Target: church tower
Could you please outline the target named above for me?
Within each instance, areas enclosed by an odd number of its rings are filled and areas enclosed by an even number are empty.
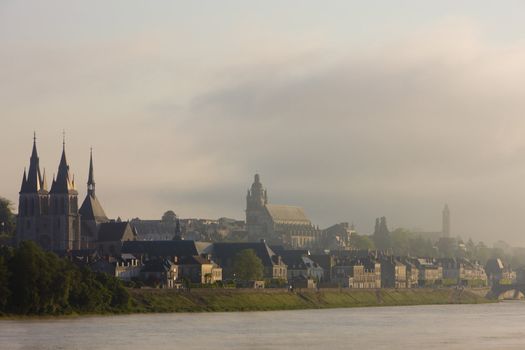
[[[33,147],[30,159],[29,172],[24,171],[21,187],[19,194],[19,202],[17,224],[17,242],[24,240],[32,240],[38,242],[43,248],[49,248],[50,242],[50,237],[48,233],[49,228],[49,224],[46,216],[48,212],[49,194],[47,187],[45,172],[41,174],[38,154],[36,144],[36,133],[33,139]]]
[[[255,174],[253,183],[248,191],[246,199],[246,228],[251,238],[256,237],[262,237],[266,234],[267,226],[264,219],[266,210],[265,207],[268,203],[267,192],[260,181],[260,177],[259,174]]]
[[[250,209],[259,209],[263,207],[268,203],[267,194],[266,190],[263,187],[261,183],[259,174],[255,174],[254,178],[254,182],[252,185],[250,190],[248,190],[247,199],[247,211]]]
[[[450,237],[450,213],[449,208],[447,204],[445,204],[445,206],[442,212],[442,231],[443,237]]]
[[[91,149],[90,154],[89,172],[87,184],[87,194],[81,206],[79,211],[82,223],[81,226],[82,231],[81,240],[81,248],[85,249],[90,248],[95,248],[95,241],[99,238],[97,236],[99,225],[109,221],[95,193],[95,186],[93,162],[93,154]]]
[[[80,249],[80,218],[78,210],[78,193],[75,188],[74,178],[71,177],[69,166],[67,162],[65,150],[65,137],[63,143],[63,150],[58,170],[57,176],[53,180],[50,192],[50,205],[49,209],[51,226],[52,240],[52,250],[67,250]]]

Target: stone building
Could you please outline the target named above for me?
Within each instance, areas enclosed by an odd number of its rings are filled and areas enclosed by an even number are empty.
[[[381,264],[376,260],[370,257],[366,258],[358,258],[350,260],[346,259],[338,261],[334,268],[333,277],[335,282],[339,284],[342,287],[365,289],[370,289],[381,288]]]
[[[420,287],[428,287],[442,284],[443,274],[443,269],[441,265],[435,259],[431,258],[415,258],[411,260],[417,268],[419,273],[418,278],[418,283]]]
[[[407,279],[407,269],[406,265],[402,263],[399,259],[393,256],[384,256],[380,259],[381,267],[381,284],[383,288],[407,288],[408,284]]]
[[[136,234],[129,222],[109,222],[101,224],[98,232],[97,249],[101,255],[121,256],[122,251],[123,242],[136,241]]]
[[[95,183],[93,163],[93,155],[91,149],[90,156],[89,172],[87,186],[87,194],[79,210],[79,212],[81,219],[81,246],[84,248],[93,248],[98,238],[98,234],[99,228],[102,223],[106,223],[110,221],[106,215],[105,212],[96,196],[95,189]]]
[[[261,239],[265,239],[269,244],[281,244],[287,247],[296,248],[312,247],[321,239],[321,230],[313,225],[305,214],[303,209],[299,207],[293,206],[269,204],[267,192],[260,181],[260,176],[256,174],[253,183],[248,191],[246,199],[246,227],[248,235],[248,239],[254,241]]]
[[[347,222],[343,222],[338,224],[333,225],[323,230],[320,245],[323,249],[334,250],[347,250],[351,248],[351,238],[356,232],[353,224],[351,225]]]
[[[212,284],[219,281],[222,281],[222,269],[207,256],[203,254],[203,256],[198,256],[198,255],[176,259],[176,263],[179,267],[179,279],[187,278],[191,283],[204,284]]]
[[[324,269],[310,257],[310,252],[307,250],[279,250],[281,251],[274,250],[277,254],[281,256],[283,261],[287,266],[287,275],[288,281],[294,281],[300,277],[302,278],[311,279],[315,281],[322,281],[324,278]]]
[[[57,174],[53,179],[50,190],[48,190],[45,171],[41,172],[35,136],[33,142],[33,146],[28,173],[24,170],[21,188],[19,194],[19,202],[17,222],[16,242],[27,240],[36,241],[42,248],[59,252],[83,249],[93,248],[98,238],[98,227],[101,223],[109,221],[95,195],[95,188],[92,153],[91,155],[87,195],[79,211],[78,202],[78,192],[75,185],[75,181],[66,158],[65,141],[63,143],[63,148]]]

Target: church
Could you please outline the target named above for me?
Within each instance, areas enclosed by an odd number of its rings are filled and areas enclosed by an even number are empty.
[[[322,231],[317,227],[315,227],[307,217],[302,208],[293,206],[269,204],[267,192],[261,183],[259,174],[256,174],[253,183],[248,191],[246,199],[246,227],[249,239],[254,240],[264,239],[270,244],[277,244],[292,248],[304,248],[316,246],[322,237]]]
[[[35,134],[30,160],[29,171],[24,170],[21,188],[19,194],[19,201],[16,238],[18,242],[25,240],[34,240],[45,249],[56,251],[67,251],[83,249],[94,249],[98,238],[98,230],[100,225],[110,221],[107,217],[95,194],[95,186],[92,151],[90,156],[89,173],[87,185],[87,194],[79,209],[78,202],[78,192],[66,158],[65,139],[56,177],[54,175],[49,191],[45,171],[41,172]]]

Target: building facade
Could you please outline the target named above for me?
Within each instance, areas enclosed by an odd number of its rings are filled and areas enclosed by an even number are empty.
[[[45,171],[41,172],[35,136],[33,142],[33,146],[28,173],[24,170],[21,188],[19,194],[16,241],[29,240],[35,241],[44,249],[56,251],[63,251],[76,250],[94,247],[94,243],[97,239],[97,229],[99,224],[108,220],[95,194],[95,188],[92,156],[90,160],[90,170],[88,185],[88,192],[80,211],[78,204],[78,192],[66,157],[65,142],[63,142],[63,148],[57,174],[53,179],[50,190],[48,190]]]
[[[295,248],[314,247],[321,237],[322,232],[319,228],[314,226],[306,216],[302,208],[294,206],[290,206],[269,204],[267,191],[260,181],[260,176],[256,173],[253,183],[248,191],[246,199],[246,228],[248,235],[248,239],[254,241],[261,239],[265,239],[269,244],[281,244],[290,248]]]

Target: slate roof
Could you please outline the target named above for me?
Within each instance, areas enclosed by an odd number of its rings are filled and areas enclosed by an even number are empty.
[[[505,270],[505,265],[500,258],[492,258],[487,261],[485,268],[486,272],[494,274],[495,273],[500,273]]]
[[[106,223],[102,223],[99,228],[98,235],[98,241],[103,242],[120,241],[124,239],[124,236],[128,230],[134,235],[131,227],[128,222],[108,222]]]
[[[186,256],[182,258],[178,261],[178,264],[183,265],[196,265],[213,264],[213,262],[208,259],[204,258],[205,257],[194,255],[196,256]]]
[[[109,221],[105,213],[96,196],[92,196],[88,194],[86,197],[79,210],[80,214],[84,220],[94,220],[98,222],[104,222]]]
[[[198,242],[187,240],[182,240],[176,241],[128,241],[124,242],[121,250],[123,253],[138,254],[147,254],[150,256],[166,257],[170,256],[184,257],[189,256],[199,255],[204,252],[210,245],[210,243],[202,242]]]
[[[298,266],[302,264],[304,265],[304,262],[302,258],[305,256],[309,256],[309,251],[307,250],[284,250],[279,253],[279,254],[282,258],[283,261],[289,266],[293,265]]]
[[[269,214],[272,218],[275,223],[288,224],[297,224],[310,225],[311,223],[309,219],[306,216],[303,209],[299,207],[292,206],[280,205],[267,204],[265,207]]]
[[[240,251],[248,249],[252,249],[255,253],[261,260],[264,266],[273,266],[276,262],[276,255],[265,242],[221,242],[219,243],[214,243],[212,256],[218,260],[224,263],[228,259],[233,259]]]
[[[135,229],[139,236],[145,238],[154,236],[157,237],[170,237],[170,239],[174,237],[176,233],[176,222],[167,222],[160,220],[146,220],[134,219],[129,222]]]
[[[146,262],[145,263],[141,270],[141,272],[166,272],[170,270],[173,263],[167,259],[153,259],[155,260],[150,260]]]

